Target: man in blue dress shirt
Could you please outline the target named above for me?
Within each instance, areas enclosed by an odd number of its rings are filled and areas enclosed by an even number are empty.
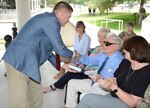
[[[33,17],[24,25],[17,36],[12,42],[8,48],[2,59],[4,60],[6,66],[9,90],[9,108],[27,108],[28,104],[27,104],[29,101],[29,108],[42,108],[43,100],[43,93],[40,82],[41,82],[41,77],[39,68],[47,59],[54,67],[55,65],[55,55],[51,52],[54,50],[61,56],[71,60],[72,58],[73,52],[66,47],[63,42],[60,33],[61,26],[64,26],[69,20],[73,11],[72,7],[67,3],[65,2],[58,2],[51,13],[46,12]]]
[[[88,79],[73,79],[69,81],[67,86],[66,101],[66,107],[69,108],[76,108],[77,102],[78,91],[79,92],[92,92],[105,95],[108,92],[103,90],[102,90],[96,82],[97,80],[102,78],[105,79],[109,78],[114,77],[114,73],[123,59],[124,58],[120,52],[119,51],[119,50],[121,46],[121,40],[116,34],[112,33],[108,33],[105,40],[104,41],[104,48],[103,52],[99,53],[97,56],[91,57],[81,56],[80,59],[81,63],[85,63],[84,64],[89,66],[98,65],[99,69],[96,74],[88,76],[92,79],[86,78]],[[85,74],[87,73],[88,75],[88,72],[85,72]]]
[[[102,78],[106,79],[110,77],[113,77],[114,75],[115,70],[116,70],[123,59],[124,58],[119,50],[121,48],[122,44],[120,37],[113,33],[108,33],[104,42],[104,50],[95,56],[92,57],[88,56],[83,56],[77,57],[81,63],[88,66],[92,66],[97,65],[101,71],[97,74],[89,77],[88,75],[81,73],[77,72],[71,73],[73,72],[68,72],[63,75],[60,79],[53,84],[49,86],[43,88],[44,92],[47,92],[52,91],[58,88],[61,89],[63,89],[66,84],[68,84],[67,87],[66,107],[73,108],[75,108],[77,104],[77,100],[78,92],[80,92],[87,91],[87,92],[92,90],[94,85],[95,90],[96,89],[98,88],[97,85],[93,84],[93,82],[91,79],[91,78],[95,81],[96,81],[100,78]],[[67,70],[68,70],[70,64],[63,64],[62,67]],[[105,62],[105,66],[104,64]],[[104,68],[101,68],[102,67]]]

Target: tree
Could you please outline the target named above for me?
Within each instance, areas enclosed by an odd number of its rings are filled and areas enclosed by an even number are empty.
[[[6,2],[6,8],[9,9],[16,9],[15,0],[3,0],[3,2]]]
[[[59,0],[46,0],[47,5],[55,5],[58,1]],[[41,0],[41,4],[44,5],[45,4],[45,0]]]
[[[77,4],[76,0],[66,0],[66,2],[74,4]]]
[[[90,1],[88,0],[64,0],[69,3],[78,4],[82,5],[86,3],[84,2]]]
[[[90,0],[89,3],[90,5],[88,6],[91,6],[93,8],[98,8],[100,12],[101,15],[105,13],[106,10],[108,14],[108,10],[111,9],[111,8],[114,4],[116,0]]]
[[[9,4],[14,4],[15,6],[15,0],[2,0]]]

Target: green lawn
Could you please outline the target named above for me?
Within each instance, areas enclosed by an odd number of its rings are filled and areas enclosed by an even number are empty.
[[[89,16],[88,14],[84,14],[80,16],[74,18],[78,19],[76,20],[81,20],[89,23],[94,24],[98,26],[101,26],[101,22],[105,20],[103,19],[114,19],[123,20],[123,30],[125,30],[125,26],[126,22],[131,21],[135,24],[133,13],[108,13],[110,14],[102,15],[96,14],[96,16]],[[136,33],[140,33],[141,29],[140,25],[138,23],[138,15],[136,15],[136,25],[134,26],[134,30]],[[110,22],[112,23],[108,23],[108,28],[114,29],[117,30],[118,28],[118,22]]]
[[[5,43],[4,39],[0,38],[0,44],[4,44]]]

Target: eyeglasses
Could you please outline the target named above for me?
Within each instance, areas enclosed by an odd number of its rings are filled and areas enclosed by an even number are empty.
[[[104,40],[104,45],[107,46],[113,45],[113,44],[117,45],[117,43],[112,43],[105,41]]]

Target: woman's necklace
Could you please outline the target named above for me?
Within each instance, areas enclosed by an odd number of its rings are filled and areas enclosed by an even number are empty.
[[[127,81],[133,74],[135,70],[134,69],[131,73],[131,66],[128,71],[127,75],[125,79]]]

